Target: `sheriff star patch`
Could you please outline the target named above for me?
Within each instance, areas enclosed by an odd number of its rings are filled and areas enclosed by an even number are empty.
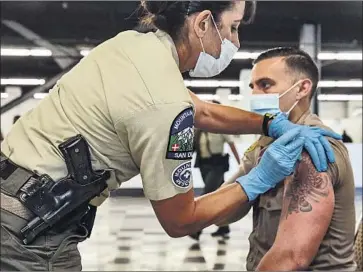
[[[174,120],[170,129],[169,138],[166,155],[166,159],[180,160],[184,160],[191,159],[193,154],[193,149],[194,127],[194,113],[193,108],[188,108],[179,113],[178,115]]]
[[[179,187],[180,188],[187,188],[190,184],[191,179],[192,175],[191,165],[191,161],[188,161],[176,167],[172,173],[172,180],[175,186]]]
[[[247,150],[246,150],[244,154],[246,154],[253,151],[258,145],[259,143],[259,141],[254,142]]]

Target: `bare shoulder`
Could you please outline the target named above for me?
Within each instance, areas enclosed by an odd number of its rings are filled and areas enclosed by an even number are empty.
[[[287,202],[287,206],[284,210],[284,217],[287,218],[290,214],[297,213],[308,213],[312,211],[314,206],[330,196],[328,194],[334,194],[331,178],[329,174],[325,172],[318,172],[315,167],[309,155],[305,152],[304,152],[294,174],[286,180],[285,187],[285,201]]]

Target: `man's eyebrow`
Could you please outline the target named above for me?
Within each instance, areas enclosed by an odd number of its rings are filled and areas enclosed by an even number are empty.
[[[254,81],[254,83],[252,81],[249,85],[249,87],[253,89],[253,87],[254,85],[258,85],[262,83],[260,82],[266,81],[273,84],[276,82],[272,79],[267,77],[263,77],[261,78],[260,78]]]

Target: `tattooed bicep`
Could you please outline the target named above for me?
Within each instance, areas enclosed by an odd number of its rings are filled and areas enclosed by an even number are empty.
[[[332,185],[330,177],[326,172],[320,173],[317,171],[309,155],[305,151],[302,155],[302,159],[299,163],[294,174],[285,181],[284,205],[282,213],[282,218],[286,218],[293,213],[307,213],[313,211],[313,203],[319,203],[323,198],[327,198],[332,193]]]

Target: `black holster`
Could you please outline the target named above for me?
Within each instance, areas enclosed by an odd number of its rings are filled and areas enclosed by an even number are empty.
[[[110,176],[109,171],[102,170],[94,171],[91,165],[91,160],[89,148],[87,143],[81,135],[76,135],[58,146],[63,155],[68,169],[68,175],[64,178],[54,182],[48,175],[30,176],[23,186],[16,192],[16,196],[23,204],[26,208],[32,212],[35,216],[25,227],[21,229],[21,233],[24,238],[23,243],[28,244],[39,235],[56,225],[56,229],[62,229],[76,222],[85,226],[88,230],[90,235],[94,222],[96,211],[96,207],[89,205],[90,200],[99,195],[107,188],[107,180]],[[8,193],[15,188],[6,185],[11,184],[11,182],[6,182],[12,175],[2,176],[1,189]]]

